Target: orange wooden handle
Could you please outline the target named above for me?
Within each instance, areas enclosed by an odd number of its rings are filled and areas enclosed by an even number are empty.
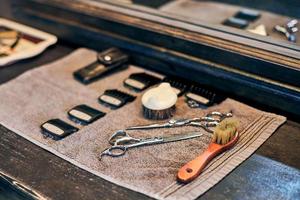
[[[238,140],[239,136],[239,134],[237,131],[235,138],[233,139],[228,143],[224,145],[222,145],[215,143],[210,143],[207,149],[200,155],[193,160],[189,162],[180,169],[179,170],[177,176],[178,181],[185,183],[187,183],[193,180],[199,176],[207,164],[215,157],[224,151],[234,146]]]
[[[211,143],[205,151],[200,155],[193,160],[184,165],[178,172],[177,177],[180,182],[188,183],[189,182],[193,180],[197,177],[199,176],[202,171],[211,160],[216,156],[223,151],[223,146],[215,143]]]

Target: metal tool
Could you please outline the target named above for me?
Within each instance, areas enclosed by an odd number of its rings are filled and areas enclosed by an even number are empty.
[[[280,33],[285,35],[288,40],[292,42],[296,42],[296,35],[292,33],[289,32],[286,28],[279,25],[276,25],[274,28],[276,31]]]
[[[290,29],[291,29],[297,26],[298,24],[298,20],[297,19],[293,19],[289,21],[286,25],[287,28]]]
[[[295,43],[297,39],[296,34],[299,30],[297,26],[298,24],[298,20],[294,19],[290,20],[288,23],[287,22],[285,26],[276,25],[274,28],[276,31],[280,33],[285,35],[288,40]]]
[[[223,119],[230,117],[232,117],[232,113],[230,112],[228,113],[212,112],[203,117],[187,119],[172,119],[164,123],[159,123],[151,124],[147,125],[133,126],[126,128],[126,130],[141,130],[145,129],[164,128],[169,128],[185,126],[195,126],[200,127],[204,129],[208,132],[212,133],[213,131],[208,128],[210,127],[214,127],[218,125]]]
[[[160,144],[179,141],[184,140],[196,138],[202,136],[203,134],[199,132],[190,132],[181,134],[166,136],[162,136],[150,138],[146,138],[140,139],[132,137],[129,134],[122,130],[121,130],[114,133],[109,140],[109,142],[112,146],[111,147],[104,150],[100,155],[99,159],[101,160],[102,156],[106,156],[105,155],[113,157],[118,157],[124,155],[128,149],[136,147],[140,147],[142,146]]]

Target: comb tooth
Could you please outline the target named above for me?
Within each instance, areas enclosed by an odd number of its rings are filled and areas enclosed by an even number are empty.
[[[214,92],[211,98],[211,101],[214,101],[216,96],[216,94]]]
[[[182,83],[177,82],[176,81],[174,85],[177,87],[182,88],[184,87]]]
[[[203,88],[201,88],[201,93],[203,96],[207,96],[207,95],[209,91]]]
[[[120,93],[122,92],[116,94],[121,98],[126,98],[126,94],[124,93]]]

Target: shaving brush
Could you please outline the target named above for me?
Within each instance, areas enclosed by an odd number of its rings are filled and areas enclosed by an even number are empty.
[[[161,83],[158,87],[154,88],[151,89],[144,93],[142,97],[142,106],[144,117],[150,119],[154,119],[158,120],[167,119],[173,116],[174,113],[176,109],[175,106],[177,99],[177,95],[172,88],[169,83]]]
[[[239,122],[235,119],[225,119],[215,128],[212,140],[207,149],[200,155],[193,160],[184,165],[178,172],[177,177],[178,181],[185,183],[188,183],[195,179],[200,175],[202,171],[212,159],[218,155],[234,146],[238,140],[239,136],[237,129]]]

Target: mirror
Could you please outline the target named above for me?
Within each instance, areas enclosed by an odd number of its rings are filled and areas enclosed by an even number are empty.
[[[143,11],[174,18],[185,22],[216,29],[247,37],[252,37],[270,43],[279,44],[288,47],[293,46],[299,52],[300,40],[300,36],[298,20],[300,17],[300,1],[290,0],[283,1],[271,0],[266,0],[262,1],[258,0],[177,0],[117,0],[110,1],[104,0],[96,0],[99,1],[130,7],[134,9],[144,10]]]

